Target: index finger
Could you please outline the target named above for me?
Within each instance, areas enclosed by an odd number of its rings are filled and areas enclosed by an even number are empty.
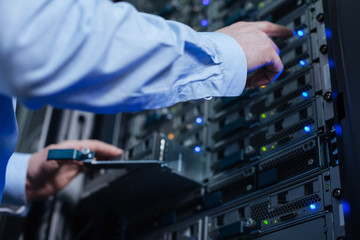
[[[277,37],[288,38],[293,36],[294,34],[293,30],[290,29],[280,25],[265,21],[259,21],[261,22],[256,22],[256,23],[260,30],[267,34],[270,37]]]

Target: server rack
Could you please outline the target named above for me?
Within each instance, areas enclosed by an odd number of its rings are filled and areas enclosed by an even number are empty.
[[[181,103],[171,108],[136,114],[119,114],[112,116],[96,115],[75,111],[46,110],[44,125],[39,144],[43,146],[60,140],[97,138],[127,149],[129,154],[145,159],[158,157],[159,145],[148,144],[148,136],[155,132],[162,133],[181,147],[189,149],[200,166],[197,173],[183,175],[173,167],[169,173],[162,174],[163,170],[153,170],[161,181],[170,184],[151,186],[150,193],[143,194],[146,189],[130,192],[128,196],[136,207],[131,208],[131,203],[117,201],[122,195],[119,189],[124,189],[133,181],[122,181],[127,178],[135,180],[140,176],[146,177],[151,172],[143,168],[138,175],[125,170],[108,170],[104,169],[80,176],[65,190],[49,201],[34,204],[29,216],[25,238],[48,239],[80,239],[84,238],[139,239],[291,239],[346,239],[356,239],[359,234],[355,226],[358,215],[359,189],[358,183],[359,156],[355,148],[359,146],[358,126],[359,114],[356,106],[357,72],[355,56],[359,47],[356,41],[359,31],[349,31],[347,27],[356,23],[356,13],[351,9],[359,9],[359,3],[342,1],[290,0],[198,1],[194,0],[149,2],[137,0],[132,2],[141,9],[167,18],[181,21],[200,31],[211,31],[240,20],[270,20],[295,29],[298,35],[288,40],[274,39],[280,48],[285,70],[280,79],[270,86],[245,90],[241,96],[236,98],[225,98],[202,102]],[[36,221],[38,228],[30,228]],[[166,151],[174,151],[166,145]],[[148,204],[144,204],[144,199],[149,199]]]

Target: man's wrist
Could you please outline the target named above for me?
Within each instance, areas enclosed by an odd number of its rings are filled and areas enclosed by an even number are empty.
[[[247,76],[247,66],[246,57],[244,52],[242,48],[235,39],[225,34],[217,32],[202,32],[201,35],[206,38],[213,42],[217,47],[220,53],[221,53],[223,69],[223,79],[225,82],[223,85],[223,89],[221,89],[221,94],[224,96],[239,96],[242,92],[245,87]]]
[[[7,168],[6,180],[3,199],[3,202],[15,206],[21,206],[26,204],[26,199],[25,190],[27,173],[28,165],[31,155],[32,154],[14,153],[10,159]]]

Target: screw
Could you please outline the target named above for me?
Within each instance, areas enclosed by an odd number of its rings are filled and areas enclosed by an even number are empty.
[[[324,14],[323,13],[319,13],[316,18],[319,22],[323,22],[324,20]]]
[[[326,46],[325,44],[320,47],[320,52],[323,54],[327,54],[327,49],[328,51],[327,44]]]
[[[324,95],[324,99],[328,102],[332,101],[332,93],[330,92],[326,92]]]
[[[250,184],[248,185],[247,185],[246,189],[247,191],[251,191],[253,188],[254,187]]]
[[[333,197],[337,199],[341,199],[342,195],[342,193],[341,189],[337,188],[333,191]]]
[[[245,224],[246,228],[248,228],[252,229],[256,227],[256,221],[251,218],[250,218],[246,220]]]
[[[314,164],[314,160],[313,159],[309,159],[308,162],[309,167],[310,166]]]
[[[254,153],[255,151],[255,149],[250,145],[246,147],[245,150],[245,154],[249,155],[250,154]]]
[[[254,117],[252,113],[248,112],[250,113],[246,114],[245,119],[248,123],[250,121],[253,120]]]

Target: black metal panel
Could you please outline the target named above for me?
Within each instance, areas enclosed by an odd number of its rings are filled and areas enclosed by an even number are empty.
[[[359,60],[360,46],[359,42],[360,36],[359,15],[360,1],[354,0],[350,1],[338,0],[324,0],[325,20],[327,24],[327,38],[329,47],[330,66],[333,85],[333,98],[336,105],[336,122],[337,126],[336,131],[339,142],[339,147],[341,174],[343,186],[343,198],[347,239],[359,239],[360,233],[360,228],[357,226],[360,215],[360,155],[359,151],[360,147],[360,109],[359,105],[360,73]]]
[[[257,238],[255,239],[258,240],[273,240],[284,239],[301,240],[305,239],[310,240],[318,240],[327,239],[325,234],[326,230],[324,228],[324,220],[321,218],[308,222],[294,227],[288,228],[278,232]]]
[[[161,209],[166,208],[162,205],[165,200],[170,199],[176,203],[182,199],[188,194],[200,189],[201,185],[193,181],[174,173],[169,169],[165,167],[155,166],[134,170],[122,178],[120,173],[118,178],[111,180],[112,177],[108,174],[102,176],[102,179],[98,178],[98,182],[107,183],[102,186],[98,186],[98,190],[93,191],[89,196],[84,198],[79,205],[83,212],[91,212],[93,205],[104,209],[104,215],[109,213],[116,214],[120,216],[124,216],[129,219],[133,217],[143,218],[146,211],[150,210],[154,214]]]

